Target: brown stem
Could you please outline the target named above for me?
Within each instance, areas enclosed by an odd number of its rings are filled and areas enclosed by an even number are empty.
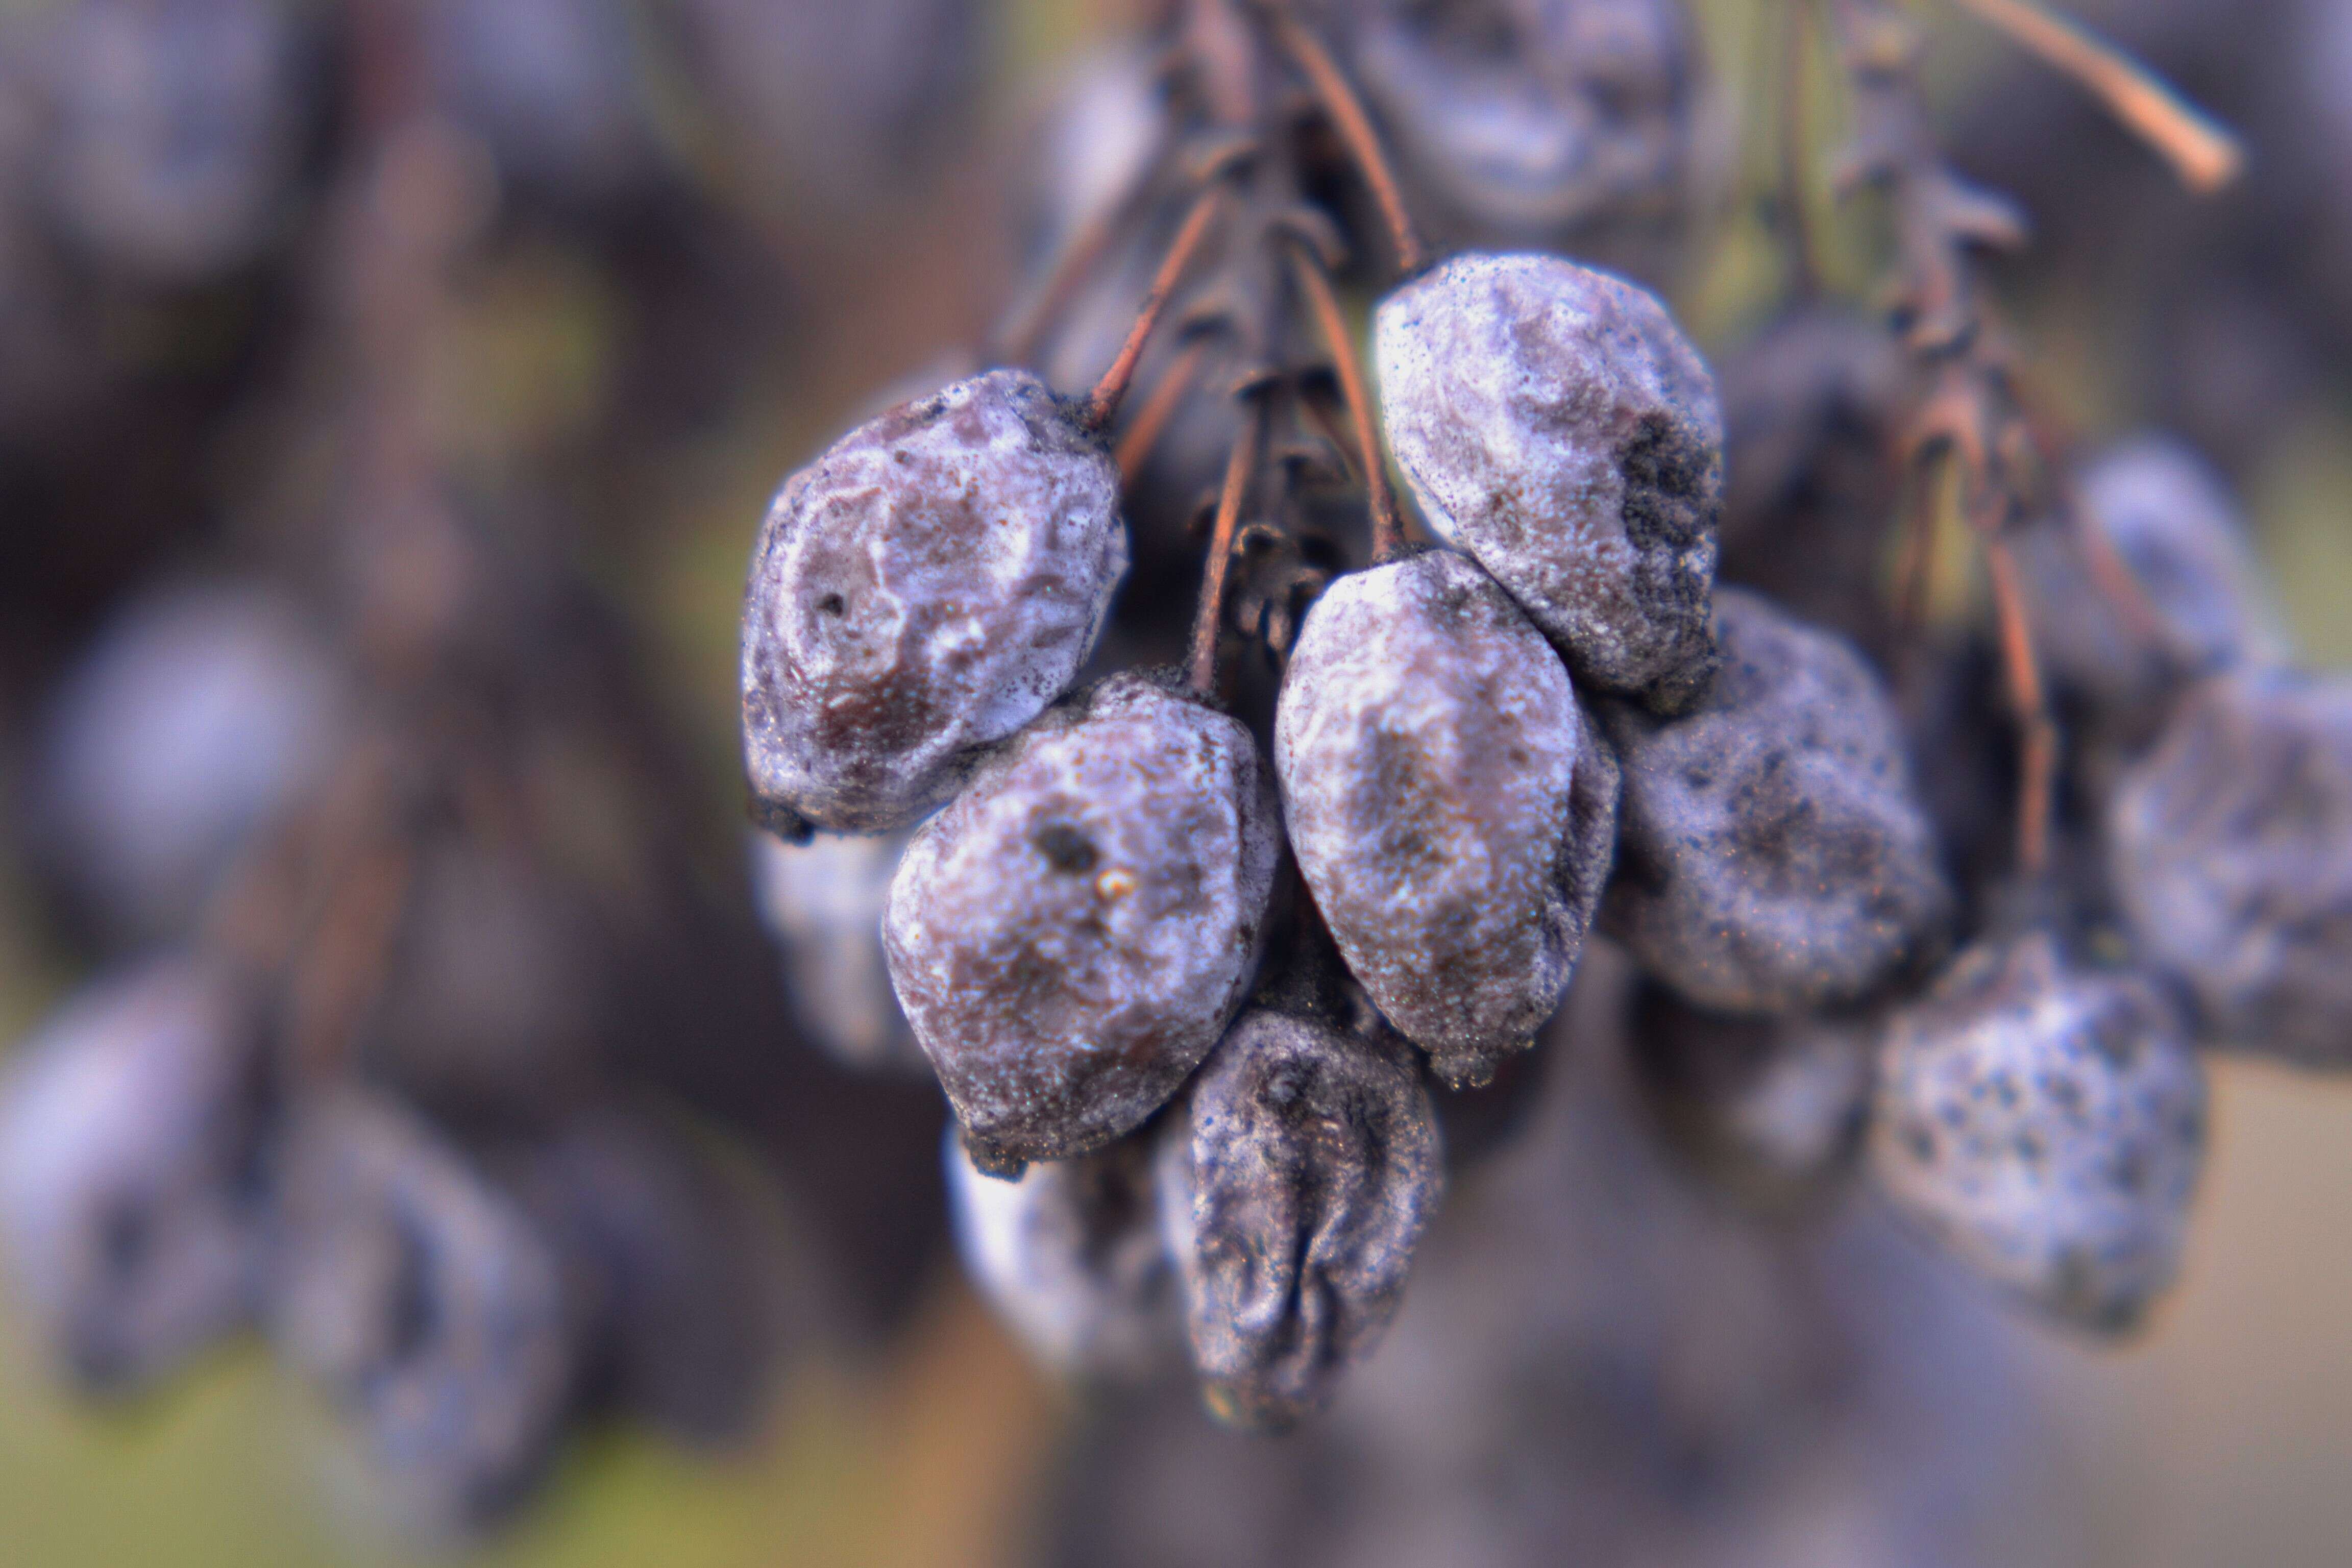
[[[1413,223],[1398,178],[1359,95],[1321,40],[1309,29],[1286,12],[1276,12],[1269,20],[1284,49],[1301,68],[1382,212],[1401,270],[1408,276],[1421,272],[1428,263],[1427,249]]]
[[[1226,188],[1221,181],[1202,192],[1195,200],[1159,269],[1118,354],[1087,398],[1081,419],[1092,430],[1105,429],[1115,416],[1145,347],[1183,275],[1194,259],[1226,201]]]
[[[1290,250],[1294,272],[1316,318],[1351,418],[1357,452],[1364,475],[1372,525],[1371,552],[1375,564],[1393,559],[1403,549],[1403,527],[1397,500],[1391,488],[1376,429],[1368,385],[1348,326],[1322,261],[1303,240],[1293,237]]]
[[[2236,138],[2192,106],[2148,69],[2073,23],[2025,0],[1958,0],[1958,4],[2096,96],[2121,122],[2166,158],[2186,186],[2200,195],[2210,195],[2231,184],[2243,168],[2243,153]]]
[[[362,851],[333,880],[307,952],[292,977],[288,994],[290,1077],[296,1083],[317,1083],[339,1077],[345,1067],[354,1031],[383,985],[413,881],[415,851],[404,838],[391,836]]]
[[[1228,458],[1208,550],[1190,648],[1189,679],[1192,689],[1204,698],[1213,690],[1215,678],[1215,658],[1222,623],[1226,578],[1240,513],[1258,463],[1265,435],[1265,402],[1262,392],[1251,396],[1241,430]]]
[[[1123,484],[1131,487],[1174,414],[1197,385],[1210,346],[1204,338],[1188,344],[1162,374],[1117,444],[1114,453]]]
[[[2046,693],[2032,643],[2019,567],[2006,540],[1994,531],[1984,529],[1981,542],[1994,595],[2008,697],[2021,737],[2017,856],[2021,871],[2038,876],[2047,867],[2057,767],[2057,731],[2047,707]]]

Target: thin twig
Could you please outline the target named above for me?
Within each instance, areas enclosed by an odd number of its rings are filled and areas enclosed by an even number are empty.
[[[1212,184],[1196,198],[1160,268],[1118,354],[1088,395],[1081,417],[1090,429],[1104,430],[1114,417],[1145,348],[1177,287],[1201,248],[1213,223],[1227,203],[1227,188],[1222,182]]]
[[[1132,485],[1174,414],[1197,385],[1210,346],[1205,337],[1187,344],[1161,375],[1117,444],[1114,455],[1124,485]]]
[[[1262,392],[1250,396],[1240,433],[1229,455],[1207,553],[1190,648],[1189,679],[1192,691],[1205,697],[1213,691],[1228,567],[1240,513],[1257,467],[1265,432],[1265,401]]]
[[[1382,212],[1401,270],[1410,277],[1426,267],[1429,256],[1404,199],[1402,185],[1358,93],[1318,37],[1307,26],[1285,12],[1276,12],[1269,20],[1284,49],[1301,68]]]
[[[2184,184],[2200,195],[2210,195],[2229,185],[2243,169],[2243,153],[2238,140],[2145,67],[2074,23],[2026,0],[1956,0],[1961,5],[2096,96],[2113,114],[2169,163]]]
[[[2039,875],[2047,866],[2057,766],[2057,736],[2036,659],[2019,567],[2006,539],[1997,531],[1985,531],[1981,542],[1994,597],[2009,701],[2021,731],[2018,861],[2025,874]]]
[[[1403,549],[1403,525],[1397,500],[1391,489],[1376,429],[1370,393],[1349,327],[1321,260],[1304,241],[1293,236],[1290,251],[1294,272],[1316,318],[1350,416],[1357,451],[1364,477],[1371,519],[1371,552],[1375,564],[1393,559]]]

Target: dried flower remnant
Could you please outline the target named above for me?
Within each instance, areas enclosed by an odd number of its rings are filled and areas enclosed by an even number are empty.
[[[1444,1170],[1433,1109],[1407,1047],[1381,1031],[1344,1037],[1312,1018],[1261,1008],[1244,1014],[1203,1068],[1163,1135],[1160,1205],[1171,1247],[1182,1269],[1193,1353],[1212,1408],[1226,1421],[1281,1428],[1320,1408],[1347,1368],[1370,1352],[1397,1310],[1415,1245],[1440,1196]]]
[[[1703,703],[1683,718],[1663,721],[1624,704],[1608,710],[1607,723],[1623,770],[1618,874],[1602,906],[1602,922],[1650,972],[1697,1005],[1726,1012],[1771,1012],[1858,1002],[1931,953],[1951,915],[1952,893],[1939,868],[1933,829],[1914,793],[1897,717],[1879,681],[1841,639],[1794,622],[1757,595],[1727,588],[1717,595],[1725,661]]]
[[[952,795],[980,751],[1025,725],[1068,687],[1091,650],[1127,561],[1116,465],[1071,407],[1028,373],[997,370],[892,410],[854,431],[788,481],[763,526],[752,563],[744,618],[742,694],[748,771],[755,796],[782,821],[864,833],[906,826]]]
[[[173,953],[92,982],[38,1029],[0,1078],[0,1236],[10,1281],[78,1380],[94,1390],[127,1391],[148,1384],[248,1321],[257,1301],[268,1212],[262,1179],[259,1033],[255,1004],[234,973],[202,957]]]
[[[1720,417],[1708,370],[1656,300],[1625,281],[1550,256],[1465,254],[1387,296],[1376,311],[1375,338],[1383,434],[1433,526],[1479,562],[1557,643],[1579,679],[1600,690],[1635,695],[1661,711],[1680,711],[1702,695],[1716,658],[1709,616],[1722,483]]]
[[[2078,969],[2063,959],[2047,933],[1983,945],[1967,952],[1926,997],[1893,1018],[1883,1044],[1869,1158],[1874,1177],[1907,1220],[1980,1273],[2043,1310],[2090,1328],[2113,1331],[2132,1327],[2174,1279],[2203,1148],[2207,1093],[2201,1067],[2169,1001],[2137,973]]]
[[[1528,1047],[1565,993],[1612,859],[1618,768],[1596,729],[1586,721],[1566,669],[1538,631],[1490,577],[1467,558],[1440,550],[1342,578],[1311,609],[1286,669],[1277,718],[1276,756],[1290,838],[1307,884],[1352,973],[1391,1022],[1433,1056],[1440,1075],[1458,1083],[1484,1080],[1501,1057]]]
[[[2352,679],[2279,671],[2214,678],[2189,692],[2151,754],[2123,773],[2109,813],[2109,866],[2128,926],[2145,963],[2180,979],[2195,1000],[2202,1031],[2218,1041],[2324,1068],[2352,1066]]]
[[[992,1174],[1015,1173],[1023,1161],[1084,1154],[1132,1130],[1167,1100],[1213,1045],[1245,994],[1255,963],[1278,845],[1271,791],[1253,738],[1241,724],[1143,675],[1117,676],[1056,707],[985,763],[961,795],[918,833],[899,865],[884,923],[886,949],[900,1001],[961,1122],[976,1163]]]
[[[287,1158],[286,1197],[271,1302],[271,1336],[290,1363],[312,1378],[354,1426],[363,1457],[394,1518],[426,1535],[478,1525],[511,1506],[547,1462],[574,1389],[580,1331],[557,1250],[520,1204],[404,1107],[352,1091],[309,1107]]]
[[[1136,1383],[1181,1359],[1183,1332],[1176,1270],[1163,1242],[1157,1212],[1150,1133],[1144,1132],[1074,1159],[1034,1163],[1013,1183],[984,1175],[971,1163],[960,1136],[950,1128],[944,1152],[958,1246],[967,1268],[1034,1358],[1059,1375],[1078,1382]]]

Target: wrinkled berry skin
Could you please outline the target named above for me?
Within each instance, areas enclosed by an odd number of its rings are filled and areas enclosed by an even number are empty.
[[[2273,603],[2243,522],[2220,476],[2185,447],[2160,437],[2141,437],[2120,445],[2084,468],[2076,483],[2081,512],[2074,529],[2055,521],[2023,536],[2021,556],[2037,658],[2058,702],[2087,739],[2137,752],[2154,739],[2184,687],[2203,675],[2284,658],[2283,616]],[[2153,626],[2138,626],[2094,574],[2078,529],[2101,531],[2136,584]]]
[[[256,1303],[266,1233],[257,1147],[261,1136],[256,1010],[233,974],[197,957],[171,955],[94,983],[58,1013],[9,1061],[0,1087],[0,1229],[10,1282],[78,1381],[92,1390],[131,1391],[174,1370],[191,1355],[246,1324]]]
[[[1138,1382],[1181,1361],[1183,1333],[1176,1273],[1159,1225],[1150,1139],[1128,1139],[1076,1159],[1034,1163],[1013,1183],[982,1175],[952,1128],[946,1138],[945,1161],[957,1242],[967,1269],[1035,1359],[1059,1375],[1080,1382]]]
[[[2220,1042],[2277,1054],[2310,1067],[2352,1068],[2352,679],[2274,673],[2212,679],[2189,691],[2153,752],[2124,774],[2109,811],[2109,863],[2117,897],[2142,960],[2181,979],[2195,999],[2202,1030]]]
[[[1779,1017],[1730,1016],[1691,1008],[1661,986],[1651,985],[1640,997],[1629,1039],[1637,1081],[1668,1142],[1715,1191],[1745,1208],[1771,1215],[1799,1210],[1829,1195],[1852,1171],[1868,1119],[1872,1091],[1872,1030],[1860,1020],[1807,1016]]]
[[[1488,575],[1466,557],[1439,550],[1339,579],[1310,610],[1286,671],[1276,723],[1276,760],[1290,839],[1304,876],[1349,969],[1390,1021],[1433,1057],[1438,1072],[1457,1084],[1485,1080],[1499,1058],[1529,1044],[1565,993],[1609,870],[1614,847],[1617,769],[1605,743],[1584,720],[1566,669],[1541,635]]]
[[[1209,1060],[1171,1122],[1160,1158],[1161,1217],[1183,1277],[1193,1354],[1212,1410],[1235,1425],[1280,1428],[1320,1408],[1347,1368],[1370,1353],[1398,1308],[1414,1247],[1443,1189],[1443,1160],[1433,1107],[1408,1047],[1385,1033],[1344,1037],[1311,1018],[1260,1008],[1245,1013]]]
[[[788,481],[765,522],[753,557],[744,617],[742,696],[748,774],[754,795],[773,817],[794,815],[821,827],[866,833],[906,826],[952,794],[980,750],[1021,728],[1063,694],[1091,651],[1128,558],[1115,463],[1044,384],[1024,371],[993,371],[889,411],[855,430]]]
[[[2168,1000],[2136,973],[2081,971],[2066,965],[2045,933],[2010,943],[1979,945],[1964,953],[1923,1000],[1895,1016],[1883,1042],[1868,1161],[1876,1182],[1909,1222],[1976,1269],[2037,1308],[2088,1327],[2113,1331],[2131,1327],[2174,1279],[2202,1152],[2207,1093],[2201,1068]]]
[[[887,955],[900,1002],[962,1125],[976,1164],[992,1174],[1014,1173],[1024,1160],[1069,1158],[1098,1148],[1134,1128],[1167,1100],[1212,1047],[1246,994],[1260,942],[1278,845],[1271,787],[1247,730],[1194,700],[1139,674],[1110,678],[1049,712],[977,771],[968,789],[918,833],[900,862],[883,923]]]
[[[1759,596],[1727,588],[1717,595],[1725,660],[1703,704],[1684,718],[1664,721],[1621,704],[1604,716],[1623,772],[1617,875],[1601,911],[1603,927],[1624,942],[1645,969],[1701,1007],[1733,1013],[1817,1008],[1858,1001],[1917,961],[1939,942],[1953,907],[1930,824],[1915,796],[1896,714],[1880,683],[1846,643],[1790,619]]]
[[[291,1363],[317,1381],[355,1425],[376,1479],[402,1521],[429,1532],[480,1524],[511,1505],[542,1469],[571,1402],[577,1334],[557,1250],[520,1205],[402,1107],[353,1093],[310,1106],[294,1137],[272,1297],[272,1338]]]
[[[1604,691],[1638,696],[1662,712],[1685,709],[1701,693],[1715,659],[1709,605],[1722,486],[1722,430],[1714,385],[1705,364],[1654,297],[1622,280],[1548,255],[1464,254],[1397,290],[1378,307],[1374,331],[1382,420],[1388,443],[1433,528],[1477,559],[1559,646],[1580,680]]]

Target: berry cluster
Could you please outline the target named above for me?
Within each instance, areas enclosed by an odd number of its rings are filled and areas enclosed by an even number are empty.
[[[2289,675],[2230,508],[2177,451],[2147,441],[2078,468],[2035,420],[1985,317],[1976,260],[2014,226],[1935,156],[1900,13],[1866,0],[1830,11],[1854,94],[1857,171],[1886,189],[1898,223],[1895,332],[1806,298],[1727,366],[1727,395],[1653,292],[1528,243],[1606,251],[1693,202],[1700,122],[1677,10],[1664,3],[1436,8],[1202,3],[1166,6],[1157,74],[1111,61],[1090,73],[1062,143],[1126,126],[998,353],[1095,382],[1066,398],[1025,369],[994,368],[879,415],[788,480],[759,538],[745,610],[741,700],[755,811],[784,834],[909,834],[877,847],[763,848],[786,944],[880,942],[907,1034],[933,1068],[962,1128],[950,1158],[971,1266],[1050,1363],[1076,1376],[1147,1373],[1181,1324],[1213,1410],[1245,1426],[1284,1426],[1318,1408],[1382,1334],[1441,1186],[1440,1105],[1496,1079],[1545,1029],[1593,941],[1621,943],[1643,975],[1631,1048],[1659,1129],[1726,1190],[1779,1209],[1817,1199],[1858,1168],[1923,1235],[2047,1312],[2099,1329],[2132,1323],[2172,1279],[2204,1135],[2199,1037],[2263,1043],[2311,1063],[2352,1060],[2344,826],[2352,810],[2352,732],[2333,687]],[[1993,629],[1931,630],[1921,616],[1934,516],[1915,503],[1899,594],[1876,581],[1907,465],[1953,470],[1993,592]],[[1207,524],[1192,636],[1179,644],[1165,590]],[[896,1026],[878,999],[835,1033],[845,1055],[882,1056]],[[1470,79],[1557,146],[1464,121]],[[1374,286],[1368,382],[1337,285]],[[856,858],[867,892],[811,894],[814,857]],[[1461,249],[1433,265],[1412,211],[1423,205]],[[1411,538],[1391,464],[1432,537]]]

